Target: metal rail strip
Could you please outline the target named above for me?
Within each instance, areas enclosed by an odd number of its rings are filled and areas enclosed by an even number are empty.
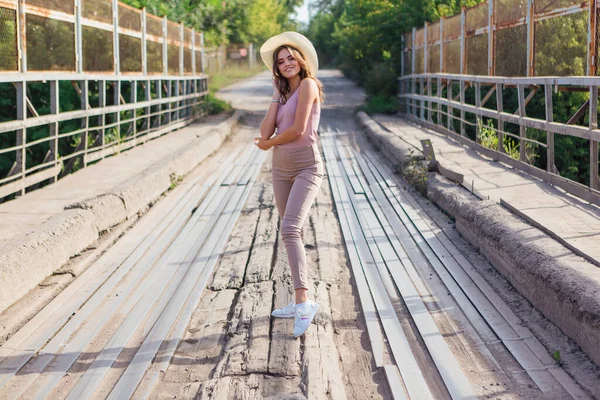
[[[386,199],[379,190],[377,186],[370,184],[365,191],[369,203],[362,211],[364,215],[361,224],[367,232],[371,231],[372,239],[381,254],[375,257],[381,261],[377,264],[381,266],[380,275],[389,281],[388,269],[393,276],[399,291],[420,334],[450,394],[453,399],[472,399],[476,398],[468,379],[460,367],[456,358],[452,353],[416,289],[405,270],[392,242],[397,242],[388,222],[388,218],[378,204]],[[362,169],[367,181],[373,182],[373,178],[368,170]],[[361,168],[365,167],[360,160],[360,155],[350,152],[350,159],[355,155]],[[394,292],[393,286],[390,281],[389,285]]]
[[[159,329],[171,328],[164,323],[165,318],[176,318],[182,306],[181,301],[186,298],[190,292],[188,286],[196,282],[197,276],[202,273],[204,264],[198,266],[194,261],[200,249],[204,249],[206,242],[211,240],[215,236],[215,229],[219,226],[224,210],[231,200],[233,192],[230,187],[224,187],[222,183],[217,182],[219,188],[216,195],[211,199],[208,207],[187,223],[194,227],[186,237],[182,237],[181,246],[173,252],[174,258],[169,257],[158,264],[168,271],[168,265],[179,264],[177,271],[178,276],[173,285],[168,288],[157,304],[148,306],[148,310],[140,311],[137,305],[134,313],[145,315],[151,307],[155,312],[147,321],[148,326],[152,326],[148,334],[144,333],[145,340],[132,361],[138,369],[142,362],[139,358],[141,353],[143,358],[149,356],[151,361],[162,342],[155,332]],[[127,345],[138,326],[143,319],[138,315],[131,317],[132,324],[124,333],[120,340],[116,334],[86,371],[71,392],[68,398],[76,399],[90,397],[110,369],[120,353]],[[182,261],[178,261],[179,253],[187,254]],[[148,290],[148,295],[152,296],[152,290]],[[231,172],[224,179],[229,179]],[[143,299],[139,304],[144,304]]]
[[[138,237],[148,225],[156,223],[155,218],[150,218],[145,226],[142,222],[139,229],[135,228],[122,239],[123,243],[133,244],[124,263],[120,261],[114,262],[110,252],[101,258],[97,264],[107,269],[108,279],[97,279],[95,275],[100,268],[93,268],[85,272],[80,279],[86,278],[79,283],[79,279],[72,284],[21,330],[2,346],[15,355],[20,355],[1,365],[0,388],[41,348],[50,340],[49,345],[53,340],[63,343],[78,329],[79,325],[89,317],[104,300],[109,292],[124,279],[129,279],[130,283],[123,289],[128,292],[132,290],[138,281],[143,278],[146,270],[153,264],[149,261],[159,256],[172,237],[181,230],[193,209],[209,188],[207,185],[193,185],[189,191],[184,191],[181,198],[171,202],[167,201],[165,206],[159,203],[155,210],[151,210],[150,215],[160,217],[162,221],[148,236],[139,239],[140,245],[134,246],[138,241]],[[122,296],[114,299],[112,303],[104,304],[103,314],[109,315],[124,301],[126,296]],[[74,317],[69,319],[74,311],[78,310]],[[141,264],[142,268],[132,268]],[[228,158],[232,160],[235,153]],[[38,329],[43,325],[45,329]],[[133,274],[128,273],[133,269]],[[62,311],[56,314],[56,310]],[[117,245],[114,250],[121,246]]]
[[[157,260],[149,260],[155,266],[145,280],[149,283],[139,285],[118,310],[127,317],[85,373],[83,379],[89,389],[96,388],[128,343],[142,321],[146,320],[152,325],[152,316],[158,317],[158,313],[148,316],[151,311],[164,309],[189,272],[187,268],[189,256],[181,262],[181,254],[188,254],[193,246],[204,241],[213,227],[226,203],[220,201],[225,190],[216,183],[217,190],[210,193],[174,241],[172,236],[166,238],[169,244],[168,250]],[[38,370],[44,381],[37,393],[42,396],[52,389],[75,362],[89,341],[89,335],[94,335],[103,324],[99,324],[87,322],[83,330],[89,330],[84,336],[79,334],[62,349],[54,348],[51,353],[56,354],[57,362],[52,363],[48,371]],[[225,169],[226,177],[231,170]],[[178,265],[174,268],[168,268],[172,265]],[[113,316],[111,312],[109,318]]]
[[[433,397],[411,350],[396,313],[389,297],[385,295],[386,290],[379,274],[375,269],[375,263],[370,252],[367,240],[361,232],[362,228],[356,213],[348,205],[353,203],[352,195],[346,191],[351,185],[349,179],[341,172],[340,167],[335,160],[334,146],[325,150],[334,175],[331,181],[335,181],[339,196],[336,200],[338,210],[342,208],[351,230],[351,234],[355,242],[361,262],[364,275],[370,289],[370,293],[374,300],[381,323],[388,338],[388,343],[397,362],[407,391],[413,399],[428,399]],[[330,134],[322,136],[322,141],[329,140]],[[347,206],[340,207],[340,202]]]
[[[355,240],[353,239],[349,221],[344,215],[348,212],[349,202],[347,195],[342,186],[338,187],[336,178],[340,177],[339,170],[332,167],[336,161],[331,149],[333,143],[327,138],[331,134],[329,128],[322,135],[322,145],[326,162],[327,173],[338,213],[344,240],[359,295],[360,304],[362,309],[373,354],[375,365],[379,367],[383,366],[383,337],[380,325],[378,321],[376,308],[365,278]]]
[[[181,338],[193,312],[197,306],[206,284],[239,216],[251,189],[251,185],[240,185],[239,180],[243,179],[244,173],[234,185],[233,192],[227,205],[222,212],[220,222],[211,233],[207,242],[203,244],[202,248],[192,261],[192,265],[197,264],[201,272],[197,280],[187,279],[183,288],[179,288],[177,295],[181,298],[174,298],[170,308],[165,309],[160,319],[152,330],[111,392],[109,398],[116,399],[129,398],[133,395],[157,352],[176,322],[175,330],[180,334],[169,345],[171,354],[175,352],[177,343]],[[263,160],[266,153],[259,154],[257,148],[252,148],[247,152],[249,159],[254,156]],[[254,180],[260,170],[260,165],[253,165],[253,174]],[[78,396],[72,399],[77,400]]]
[[[406,200],[411,195],[401,193],[397,188],[387,187],[380,177],[378,183],[386,194],[388,200],[419,247],[464,311],[474,305],[480,314],[494,331],[544,394],[556,394],[556,389],[561,386],[574,398],[589,398],[561,368],[557,366],[546,350],[526,327],[522,326],[519,319],[460,253],[443,232],[435,233],[424,223],[425,219],[416,210],[416,202],[412,198],[409,204]],[[375,175],[383,176],[375,160],[371,159],[368,166]],[[445,238],[444,243],[439,240],[440,236]]]

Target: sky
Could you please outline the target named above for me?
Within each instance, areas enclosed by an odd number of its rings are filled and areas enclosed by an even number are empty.
[[[304,0],[304,4],[299,8],[297,10],[297,17],[298,21],[304,23],[308,24],[309,20],[308,4],[310,3],[310,0]]]

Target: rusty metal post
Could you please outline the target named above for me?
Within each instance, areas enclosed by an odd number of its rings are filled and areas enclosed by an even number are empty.
[[[519,124],[520,130],[520,141],[519,146],[520,154],[520,158],[519,158],[521,162],[526,162],[526,127],[522,124],[521,120]],[[518,111],[520,119],[525,117],[525,103],[524,88],[524,84],[517,84],[518,94]]]
[[[112,0],[113,22],[113,48],[114,68],[115,74],[120,74],[120,57],[119,34],[119,13],[118,0]],[[118,102],[115,104],[119,104]]]
[[[495,5],[494,0],[488,0],[488,63],[488,75],[493,77],[495,70],[494,56],[495,50]]]
[[[167,31],[168,27],[167,20],[166,16],[164,17],[163,18],[163,68],[163,73],[164,75],[168,75],[168,43],[167,36],[168,38]]]
[[[482,119],[480,115],[479,114],[479,109],[481,106],[481,83],[479,82],[475,82],[475,104],[478,110],[476,115],[476,137],[475,139],[476,143],[479,143],[481,129]]]
[[[192,37],[191,38],[191,45],[192,49],[191,53],[192,73],[193,76],[196,76],[197,71],[196,70],[196,33],[194,27],[191,32]],[[249,53],[252,51],[250,45]],[[249,59],[251,62],[251,58],[249,55]]]
[[[527,3],[527,76],[534,76],[534,49],[535,45],[534,30],[534,0],[528,0]]]
[[[439,31],[440,39],[440,52],[439,69],[440,73],[445,73],[445,54],[444,31],[444,24],[445,18],[441,16],[440,21],[440,33]],[[441,116],[442,106],[438,101],[437,106],[437,124],[441,126],[442,124],[442,114]],[[443,90],[442,89],[442,79],[438,77],[437,82],[437,97],[441,98]]]
[[[501,114],[503,111],[503,83],[496,83],[496,93],[498,120],[497,137],[498,135],[498,148],[497,150],[501,153],[505,153],[504,146],[504,133],[503,135],[504,127],[504,123],[503,118]]]
[[[441,16],[440,21],[440,33],[439,31],[440,39],[440,52],[439,69],[440,73],[444,73],[445,71],[445,50],[444,35],[443,37],[444,31],[444,22],[445,18]]]
[[[465,123],[465,112],[463,107],[465,102],[465,94],[466,88],[465,81],[461,79],[459,87],[460,92],[459,96],[461,108],[460,111],[460,135],[462,136],[466,136]]]
[[[81,137],[82,145],[84,152],[83,156],[81,156],[83,167],[87,167],[87,153],[89,146],[88,136],[89,126],[89,116],[86,115],[86,117],[82,118],[81,127],[84,131],[81,133]],[[81,110],[84,111],[88,110],[89,89],[88,80],[84,79],[85,80],[80,81],[81,88],[80,101]]]
[[[82,37],[82,0],[75,0],[75,51],[76,69],[77,73],[83,73],[83,60]]]
[[[50,124],[49,125],[50,130],[48,135],[54,139],[49,142],[51,156],[51,160],[55,162],[55,165],[57,165],[59,156],[58,151],[58,142],[59,124],[57,120]],[[59,82],[55,80],[50,82],[50,86],[51,114],[55,115],[59,115]],[[57,177],[56,175],[51,178],[52,183],[57,182]]]
[[[405,63],[404,58],[405,58],[404,54],[406,50],[404,36],[402,36],[401,39],[401,61],[400,59],[401,67],[401,76],[404,76],[405,74]]]
[[[24,182],[26,166],[26,129],[24,128],[16,130],[16,145],[18,148],[16,151],[16,155],[15,168],[12,174],[19,174],[21,175],[20,179],[21,187],[16,193],[19,195],[24,195],[25,191]],[[26,85],[25,81],[15,82],[15,84],[17,99],[17,120],[23,121],[27,119],[27,108]]]
[[[410,91],[412,95],[417,93],[416,89],[417,87],[417,80],[414,78],[415,73],[416,55],[415,48],[415,44],[417,33],[417,28],[413,28],[412,35],[412,40],[411,59],[411,66],[410,73],[413,77],[411,80]],[[417,110],[416,103],[415,99],[410,99],[410,115],[416,118],[417,116]]]
[[[447,106],[447,127],[448,131],[453,131],[453,109],[451,106]],[[452,80],[448,80],[447,85],[447,98],[450,103],[453,100],[452,91]]]
[[[598,167],[598,141],[590,140],[590,188],[598,190],[599,188],[599,183],[598,178],[599,174]],[[590,89],[589,122],[590,133],[594,130],[598,129],[598,86],[591,86]]]
[[[99,108],[104,109],[107,104],[107,84],[106,80],[102,80],[98,82],[99,94]],[[101,128],[100,132],[101,138],[100,143],[103,150],[106,143],[106,131],[105,127],[106,123],[106,113],[103,113],[98,116],[98,123]],[[104,150],[100,153],[102,154],[101,158],[104,159]]]
[[[423,59],[424,63],[423,70],[424,74],[429,72],[428,60],[429,62],[429,56],[428,51],[429,53],[428,38],[428,25],[425,21],[423,30],[424,28],[423,55],[424,53]]]
[[[547,171],[550,173],[555,173],[554,162],[555,153],[554,150],[554,133],[546,129],[547,141]],[[546,123],[553,123],[553,108],[552,87],[551,83],[544,86],[545,94],[545,103]]]
[[[183,23],[179,23],[179,39],[180,43],[179,50],[179,75],[182,76],[184,75],[185,66],[184,53],[184,46],[185,40],[184,35],[184,27]]]
[[[598,53],[597,32],[597,0],[589,0],[589,13],[588,36],[588,49],[587,72],[588,76],[597,76],[597,57]]]
[[[26,6],[24,0],[18,0],[17,5],[17,26],[18,28],[17,41],[19,56],[19,71],[24,73],[27,72],[27,56],[26,33]]]
[[[147,76],[148,72],[148,68],[147,49],[147,11],[145,6],[142,10],[141,19],[142,17],[142,44],[141,42],[142,48],[142,73]]]
[[[466,12],[466,7],[461,7],[461,23],[460,46],[460,74],[464,74],[467,72],[466,63],[466,45],[465,34]]]
[[[201,32],[201,71],[204,76],[205,73],[205,55],[204,36],[204,32]]]

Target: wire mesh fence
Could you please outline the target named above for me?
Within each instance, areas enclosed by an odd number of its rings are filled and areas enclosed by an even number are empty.
[[[204,53],[202,40],[191,40],[194,36],[200,34],[175,22],[158,17],[113,0],[1,0],[0,5],[0,71],[26,72],[47,71],[110,73],[138,73],[188,75],[202,72],[202,61],[193,60]],[[24,27],[23,32],[19,34],[19,26]],[[184,33],[183,43],[181,36],[182,29]]]
[[[562,0],[489,0],[474,7],[463,9],[462,13],[425,26],[416,30],[404,40],[404,75],[440,72],[514,77],[519,76],[560,76],[589,75],[596,71],[595,65],[598,52],[598,39],[592,47],[591,37],[597,35],[597,28],[590,17],[590,4],[596,8],[593,12],[598,13],[598,1]],[[441,23],[441,33],[437,32]],[[424,41],[426,30],[428,39]]]

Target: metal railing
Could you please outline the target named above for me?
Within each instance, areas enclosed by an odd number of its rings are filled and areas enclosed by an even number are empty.
[[[490,0],[471,8],[463,8],[460,15],[442,19],[405,35],[402,62],[403,75],[399,80],[400,111],[419,123],[449,135],[487,155],[553,184],[590,202],[600,205],[598,170],[600,131],[598,127],[598,90],[600,80],[597,76],[597,17],[599,9],[596,0],[583,2],[572,0]],[[556,143],[566,137],[588,142],[589,182],[578,182],[561,176],[556,166]],[[559,101],[576,103],[570,118],[558,118],[555,106]],[[490,130],[497,137],[495,145],[482,141]],[[545,165],[534,166],[533,158],[541,152],[545,158]]]
[[[0,0],[0,97],[10,105],[0,111],[0,199],[12,194],[22,194],[46,182],[53,182],[72,171],[188,124],[197,116],[197,107],[207,93],[207,77],[204,73],[204,53],[203,34],[183,26],[113,0]]]

